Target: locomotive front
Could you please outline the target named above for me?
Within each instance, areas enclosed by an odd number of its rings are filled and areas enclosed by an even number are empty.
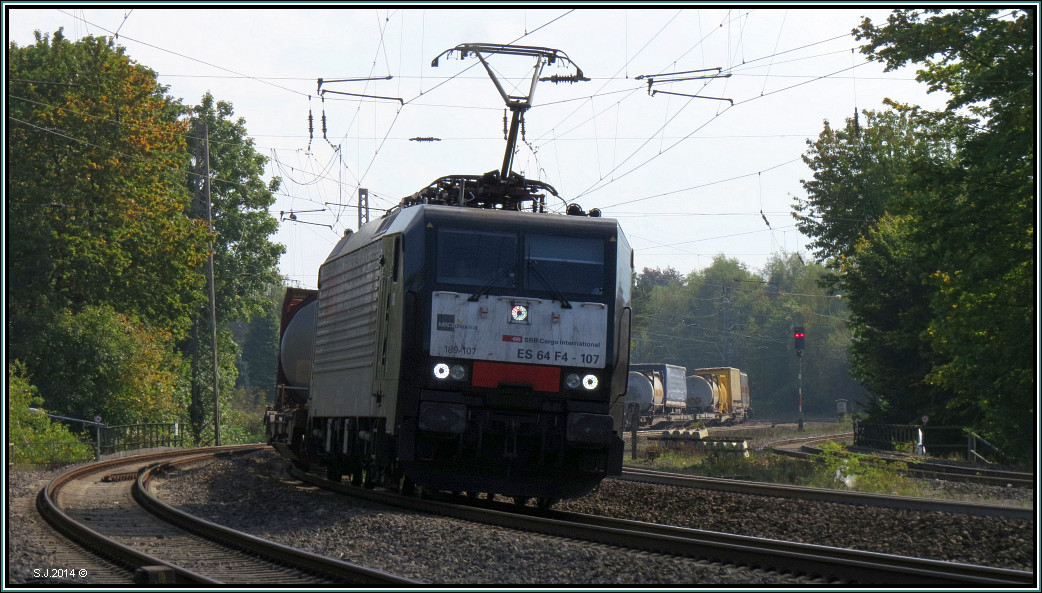
[[[623,443],[620,435],[628,356],[629,305],[632,252],[616,222],[608,219],[427,206],[424,229],[424,289],[415,338],[420,341],[416,401],[401,402],[398,460],[409,479],[435,489],[488,492],[555,499],[583,495],[605,476],[621,474]]]

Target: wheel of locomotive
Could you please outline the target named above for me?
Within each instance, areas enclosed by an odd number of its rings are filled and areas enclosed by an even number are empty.
[[[402,474],[398,482],[399,493],[404,496],[415,496],[417,493],[417,488],[414,482],[404,474]]]
[[[357,487],[363,485],[363,468],[361,462],[353,458],[348,464],[351,476],[351,485]]]
[[[517,507],[525,507],[529,501],[529,497],[521,496],[514,496],[513,499],[514,505]]]
[[[548,511],[557,501],[557,499],[543,497],[539,497],[537,500],[537,508],[541,511]]]
[[[326,466],[326,476],[328,480],[339,482],[341,481],[343,473],[343,465],[338,460],[330,460]]]

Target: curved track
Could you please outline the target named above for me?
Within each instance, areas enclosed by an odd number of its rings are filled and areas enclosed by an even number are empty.
[[[483,508],[446,501],[405,497],[382,490],[372,490],[344,485],[293,469],[293,476],[313,485],[383,504],[514,529],[594,542],[614,546],[717,562],[799,576],[819,582],[844,584],[921,585],[1020,585],[1034,583],[1034,574],[1020,571],[898,556],[743,536],[564,512],[539,513],[529,508],[516,509],[504,504]]]
[[[416,582],[340,561],[324,558],[275,544],[203,521],[164,505],[148,493],[146,485],[161,462],[191,463],[217,455],[254,451],[264,446],[253,445],[172,452],[120,459],[83,466],[59,476],[40,492],[37,501],[38,510],[55,528],[81,545],[135,573],[135,581],[141,584],[269,584],[297,586],[338,583],[355,584],[404,585]],[[157,518],[152,512],[163,514],[167,520]]]

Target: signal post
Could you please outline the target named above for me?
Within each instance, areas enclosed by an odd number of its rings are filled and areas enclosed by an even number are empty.
[[[804,429],[804,422],[802,410],[802,359],[805,335],[803,326],[794,327],[794,340],[795,350],[799,360],[799,368],[797,385],[798,387],[798,431],[802,432]]]

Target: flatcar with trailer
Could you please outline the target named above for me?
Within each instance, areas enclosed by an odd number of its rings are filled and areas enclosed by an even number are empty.
[[[641,426],[650,426],[653,422],[662,421],[668,422],[690,420],[691,416],[685,414],[688,402],[686,371],[684,367],[674,365],[657,363],[639,363],[630,365],[629,369],[626,396],[626,426],[628,430],[635,423]]]
[[[749,389],[748,374],[735,367],[694,368],[687,379],[688,389],[688,411],[698,418],[716,423],[729,424],[748,420],[752,413]]]
[[[584,495],[605,477],[622,474],[624,397],[627,381],[633,253],[618,222],[570,203],[566,215],[546,212],[546,197],[558,195],[552,186],[511,172],[507,160],[501,172],[443,177],[401,202],[386,215],[344,235],[319,269],[318,290],[288,289],[283,307],[276,405],[265,416],[269,442],[300,465],[325,467],[329,477],[364,485],[380,483],[408,492],[417,489],[506,495],[520,501],[536,498],[543,507],[558,499]],[[530,48],[541,59],[554,49]]]
[[[687,425],[692,422],[714,425],[739,423],[748,420],[752,413],[747,373],[733,367],[698,368],[688,372],[685,367],[661,363],[645,364],[631,364],[626,399],[626,429]]]

